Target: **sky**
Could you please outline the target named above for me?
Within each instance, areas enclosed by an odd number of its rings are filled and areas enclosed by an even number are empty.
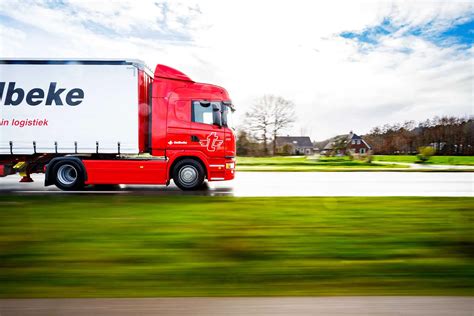
[[[474,1],[380,1],[226,0],[173,1],[161,0],[118,0],[100,1],[78,0],[0,0],[0,57],[20,58],[130,58],[143,60],[153,69],[159,62],[178,69],[196,81],[217,84],[228,90],[237,109],[238,122],[258,98],[266,94],[274,94],[293,101],[296,106],[297,122],[284,133],[294,135],[309,135],[314,140],[321,140],[351,131],[360,134],[368,133],[372,127],[409,120],[421,121],[436,116],[450,115],[463,116],[474,114],[473,42],[474,38]]]

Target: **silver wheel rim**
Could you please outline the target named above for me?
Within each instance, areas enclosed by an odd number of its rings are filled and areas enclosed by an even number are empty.
[[[75,167],[71,165],[66,164],[61,166],[60,166],[57,172],[57,178],[60,183],[64,185],[70,185],[74,184],[77,179],[78,175],[78,173]]]
[[[192,166],[186,166],[182,168],[181,168],[179,172],[179,178],[182,183],[187,184],[191,184],[197,180],[198,178],[198,172],[196,168]]]

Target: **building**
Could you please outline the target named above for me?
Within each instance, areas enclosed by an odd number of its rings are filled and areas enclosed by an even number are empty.
[[[344,155],[348,153],[355,154],[367,154],[372,148],[362,137],[355,134],[352,131],[348,134],[339,135],[327,140],[325,145],[321,153],[325,155]]]
[[[276,154],[297,155],[313,155],[313,144],[309,136],[276,136]]]

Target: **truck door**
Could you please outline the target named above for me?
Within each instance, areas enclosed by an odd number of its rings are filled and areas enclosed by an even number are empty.
[[[211,159],[214,158],[223,158],[225,153],[224,141],[225,137],[224,128],[216,124],[216,120],[221,120],[221,102],[212,102],[200,100],[193,100],[191,106],[191,113],[190,136],[191,142],[189,147],[193,150],[197,150],[201,151]]]

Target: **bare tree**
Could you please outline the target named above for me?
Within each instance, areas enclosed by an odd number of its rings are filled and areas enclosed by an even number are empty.
[[[295,119],[294,103],[281,97],[275,96],[269,95],[271,96],[265,96],[268,100],[271,110],[272,122],[271,129],[272,127],[273,147],[273,153],[277,152],[276,151],[276,138],[281,131],[291,126]]]
[[[255,132],[259,140],[263,142],[263,154],[268,156],[268,140],[272,137],[273,147],[273,152],[276,152],[276,136],[284,129],[290,126],[295,121],[294,107],[294,103],[281,97],[272,95],[265,95],[257,100],[251,108],[245,115],[245,124],[249,130]]]
[[[256,101],[248,112],[245,113],[245,125],[251,132],[255,132],[257,136],[257,139],[263,142],[263,154],[268,156],[268,140],[270,131],[271,119],[270,109],[265,103],[264,97]]]

